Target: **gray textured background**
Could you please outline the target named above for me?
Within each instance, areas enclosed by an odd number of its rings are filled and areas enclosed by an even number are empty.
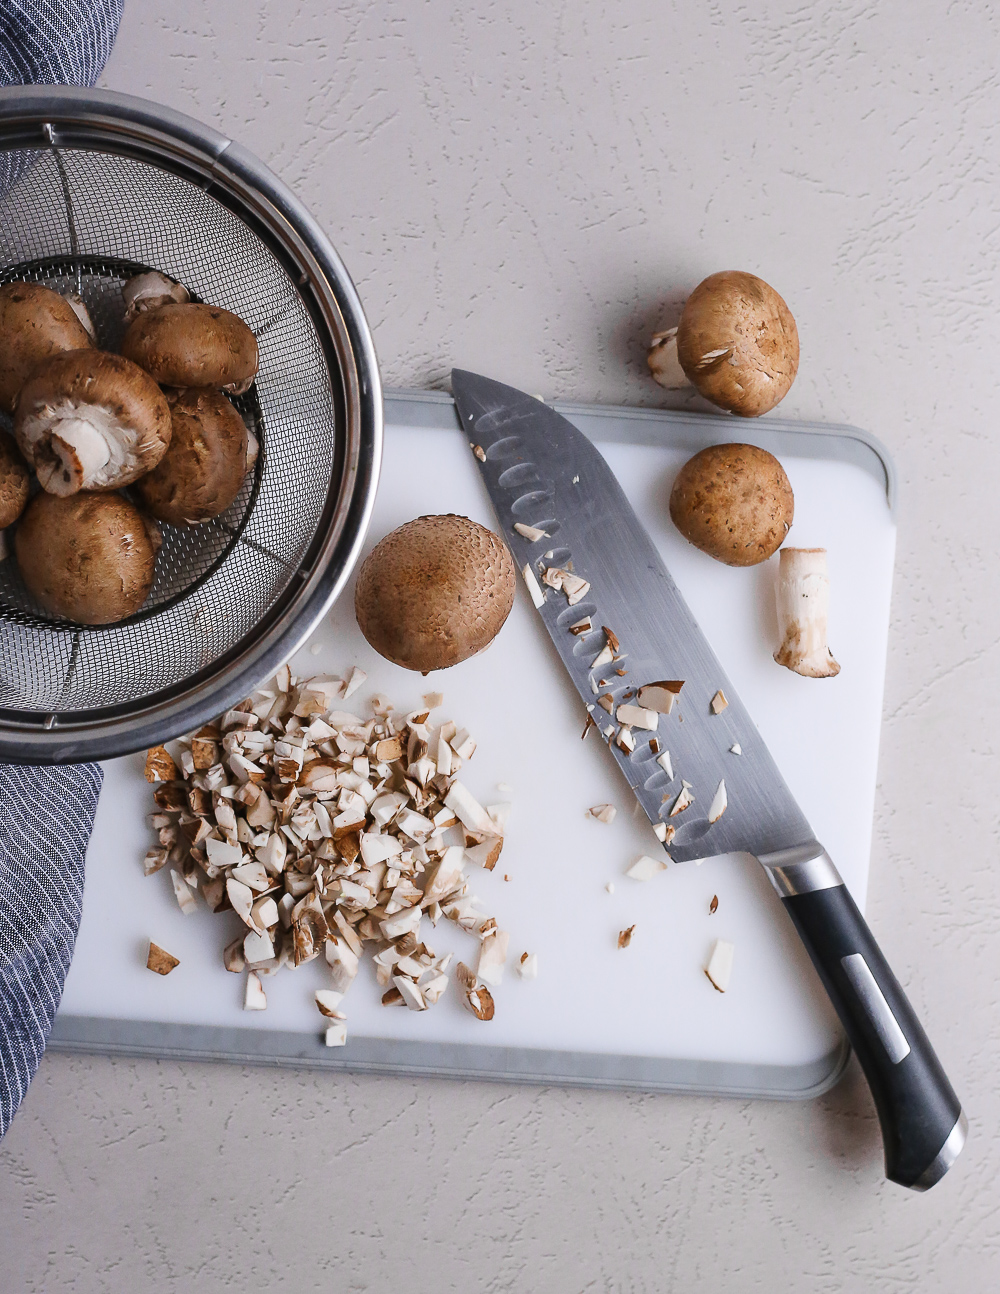
[[[84,1294],[105,1290],[582,1291],[747,1290],[886,1291],[996,1288],[998,1217],[997,771],[1000,580],[996,558],[998,302],[1000,17],[985,3],[668,4],[661,0],[465,0],[269,0],[131,0],[103,85],[164,101],[229,133],[263,157],[318,215],[359,283],[389,385],[440,385],[454,362],[551,396],[656,404],[659,393],[644,374],[644,340],[708,271],[749,268],[779,286],[799,321],[804,363],[782,415],[855,422],[874,431],[894,450],[902,480],[901,526],[869,911],[877,935],[926,1023],[971,1117],[970,1145],[951,1176],[924,1198],[884,1183],[875,1113],[856,1070],[828,1098],[803,1106],[317,1076],[48,1056],[0,1153],[3,1289]]]

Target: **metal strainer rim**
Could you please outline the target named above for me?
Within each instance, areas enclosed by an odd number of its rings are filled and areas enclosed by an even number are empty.
[[[15,763],[69,763],[120,756],[195,727],[238,701],[289,658],[308,637],[340,593],[358,559],[372,512],[381,456],[383,427],[381,384],[371,334],[354,285],[329,240],[303,206],[258,158],[236,143],[187,116],[145,100],[108,91],[42,86],[0,88],[0,149],[85,149],[131,157],[193,182],[239,217],[264,243],[297,284],[331,366],[338,374],[344,402],[344,463],[334,502],[294,579],[271,611],[268,630],[252,642],[245,641],[207,668],[172,687],[125,705],[56,714],[28,711],[0,712],[0,761]]]

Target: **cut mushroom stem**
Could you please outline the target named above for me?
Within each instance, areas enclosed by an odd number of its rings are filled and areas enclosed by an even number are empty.
[[[781,550],[777,586],[777,610],[782,642],[773,657],[777,663],[805,677],[820,678],[837,676],[841,667],[831,653],[827,643],[829,596],[829,581],[826,550],[785,548]]]
[[[694,386],[679,363],[677,345],[677,326],[653,335],[647,356],[647,361],[651,374],[656,382],[662,387],[669,390],[680,390]]]

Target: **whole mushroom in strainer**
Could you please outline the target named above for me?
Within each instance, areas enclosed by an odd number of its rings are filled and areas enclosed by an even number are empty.
[[[42,491],[31,501],[18,526],[15,537],[15,552],[24,582],[32,596],[50,613],[86,625],[112,624],[133,614],[143,605],[152,587],[158,535],[155,527],[148,527],[139,509],[119,494],[81,492],[65,499]]]
[[[86,327],[78,309],[71,300],[40,284],[25,282],[13,282],[0,287],[0,408],[9,413],[13,412],[18,394],[27,380],[39,365],[56,354],[91,347],[93,332]]]
[[[184,390],[168,389],[165,393],[171,410],[172,432],[169,449],[154,469],[137,483],[136,489],[146,510],[155,518],[179,526],[193,526],[217,516],[226,510],[236,499],[247,473],[249,438],[247,428],[236,409],[219,391],[208,388],[191,388]]]
[[[13,428],[20,450],[35,471],[45,491],[66,497],[82,490],[111,490],[131,483],[155,467],[165,453],[170,440],[171,420],[167,400],[151,377],[128,359],[96,350],[77,350],[55,356],[37,370],[21,391]]]
[[[654,335],[647,358],[652,377],[666,389],[680,389],[691,384],[709,401],[740,416],[755,417],[768,412],[786,396],[798,371],[799,343],[795,320],[781,296],[763,280],[746,272],[728,271],[710,275],[696,288],[687,301],[678,326]]]
[[[121,345],[121,353],[139,365],[161,385],[180,387],[214,387],[239,395],[248,390],[258,371],[259,356],[256,338],[250,328],[238,316],[218,307],[189,302],[166,304],[140,313],[130,323]]]
[[[29,471],[13,440],[6,433],[0,432],[0,531],[11,525],[22,513],[27,503],[29,495]]]
[[[130,321],[140,314],[169,303],[187,303],[190,298],[188,291],[182,284],[157,271],[150,271],[133,277],[124,283],[121,291],[125,305],[125,320]]]

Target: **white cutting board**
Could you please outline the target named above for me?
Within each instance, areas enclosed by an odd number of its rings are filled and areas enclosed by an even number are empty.
[[[513,801],[506,843],[495,873],[476,873],[472,889],[511,937],[512,962],[523,950],[539,954],[538,980],[522,982],[508,968],[491,1024],[480,1023],[461,1008],[453,991],[427,1013],[383,1008],[368,964],[345,998],[349,1036],[706,1061],[808,1067],[836,1049],[840,1033],[814,973],[758,864],[741,854],[673,867],[648,884],[631,881],[622,872],[641,853],[657,854],[657,842],[644,818],[636,815],[615,763],[593,735],[580,741],[585,713],[522,587],[502,634],[482,656],[425,679],[383,661],[366,644],[353,621],[353,582],[292,669],[300,675],[364,667],[369,681],[352,701],[360,707],[376,689],[408,711],[431,689],[445,693],[435,719],[450,717],[473,733],[479,748],[461,776],[483,802]],[[805,680],[772,663],[776,634],[773,589],[776,560],[746,571],[724,567],[691,548],[672,527],[666,510],[670,484],[690,449],[606,442],[601,447],[769,745],[787,782],[863,908],[867,882],[895,532],[883,487],[858,465],[828,458],[781,456],[796,495],[792,543],[828,548],[831,583],[830,642],[843,671],[833,680]],[[143,877],[151,797],[139,756],[108,762],[87,868],[83,921],[60,1015],[320,1033],[312,992],[325,982],[321,961],[267,979],[268,1011],[242,1012],[243,978],[222,970],[220,951],[240,926],[233,914],[182,916],[166,873]],[[496,523],[467,444],[457,430],[389,425],[369,548],[389,530],[421,513],[459,511],[489,526]],[[718,994],[702,971],[715,938],[736,944],[729,992]],[[444,921],[425,936],[435,949],[473,960],[474,938]],[[167,979],[143,968],[150,937],[182,960]],[[608,827],[584,816],[588,805],[616,803],[619,817]],[[618,950],[617,932],[635,923],[632,946]],[[629,434],[608,421],[609,437]]]

